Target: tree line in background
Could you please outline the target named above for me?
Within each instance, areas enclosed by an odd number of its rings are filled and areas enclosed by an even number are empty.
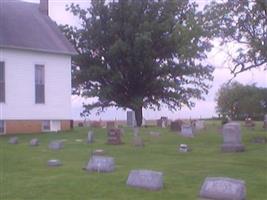
[[[216,96],[216,100],[217,104],[216,110],[219,115],[224,118],[224,117],[228,116],[232,119],[237,120],[243,120],[249,117],[255,120],[263,120],[264,116],[267,112],[267,88],[257,87],[255,84],[251,85],[243,85],[237,82],[234,82],[230,84],[224,84],[219,90]]]
[[[193,99],[203,99],[203,94],[207,94],[212,78],[214,68],[206,63],[207,54],[212,48],[211,41],[216,38],[220,39],[221,43],[236,42],[241,46],[231,58],[234,65],[231,73],[236,74],[257,67],[266,66],[267,60],[267,27],[266,23],[267,15],[267,2],[263,0],[229,0],[222,3],[211,3],[202,11],[197,11],[197,5],[188,0],[92,0],[91,5],[87,10],[73,4],[68,7],[69,11],[79,18],[81,23],[81,27],[74,27],[66,25],[60,27],[67,37],[75,47],[78,54],[73,60],[72,76],[73,80],[73,93],[86,98],[97,97],[96,101],[84,105],[83,116],[89,115],[91,110],[97,108],[101,111],[110,106],[125,109],[129,108],[135,111],[137,124],[140,127],[142,123],[142,108],[160,109],[164,104],[171,110],[177,110],[184,106],[191,108],[194,104]]]

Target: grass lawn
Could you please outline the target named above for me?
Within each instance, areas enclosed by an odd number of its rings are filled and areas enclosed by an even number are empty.
[[[246,151],[242,153],[220,153],[220,146],[222,139],[218,131],[218,122],[210,121],[207,129],[202,131],[193,139],[184,138],[167,129],[151,128],[143,128],[140,133],[145,142],[145,148],[134,148],[131,144],[132,133],[130,129],[126,129],[123,137],[124,145],[115,146],[106,144],[106,129],[94,129],[96,140],[94,144],[85,144],[88,128],[78,128],[70,132],[51,134],[19,135],[19,144],[15,145],[8,144],[9,136],[0,137],[0,200],[178,200],[196,200],[202,183],[207,176],[220,176],[246,180],[247,189],[247,200],[267,200],[267,144],[251,144],[250,139],[254,136],[267,136],[267,132],[261,128],[262,122],[253,131],[242,127],[243,141],[246,147]],[[164,172],[164,188],[160,191],[155,192],[127,187],[126,182],[128,174],[133,169],[148,169]],[[116,164],[116,170],[112,173],[88,173],[82,169],[89,160],[91,151],[97,148],[103,148],[109,156],[114,156]],[[47,148],[49,141],[55,139],[66,139],[63,150],[53,151]],[[56,168],[47,168],[47,160],[54,158],[61,159],[63,166]],[[191,153],[177,153],[176,148],[179,143],[187,143],[192,149]],[[41,143],[39,147],[28,147],[28,141],[34,137],[38,137]],[[163,134],[158,138],[152,138],[148,133],[152,130],[158,130]],[[83,139],[83,142],[76,142],[75,139]]]

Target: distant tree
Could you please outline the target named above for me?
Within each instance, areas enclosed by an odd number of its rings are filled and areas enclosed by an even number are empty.
[[[218,113],[224,116],[227,115],[234,119],[243,119],[247,117],[251,117],[255,119],[262,118],[265,113],[266,115],[267,109],[267,88],[260,88],[253,85],[243,85],[234,81],[231,85],[226,84],[221,87],[218,92],[216,97],[217,107],[216,109]]]
[[[206,28],[213,32],[214,36],[221,40],[222,44],[237,43],[238,45],[237,51],[233,54],[229,55],[231,60],[234,64],[231,71],[235,76],[240,73],[258,67],[263,67],[266,71],[267,67],[267,0],[227,0],[220,3],[213,2],[205,8],[206,20]]]
[[[72,4],[68,9],[81,20],[81,27],[60,26],[65,34],[77,49],[79,55],[74,58],[73,79],[73,92],[84,97],[97,97],[96,101],[91,104],[84,105],[84,112],[89,114],[90,110],[99,107],[101,111],[108,107],[112,106],[125,109],[129,108],[135,111],[137,124],[140,127],[142,123],[142,108],[151,108],[158,109],[165,104],[172,110],[178,109],[183,106],[194,107],[193,99],[203,98],[203,93],[207,93],[209,86],[208,81],[212,80],[213,67],[203,63],[206,56],[206,52],[210,50],[211,46],[208,39],[210,33],[203,29],[203,19],[202,13],[196,11],[196,5],[186,0],[179,1],[175,0],[162,1],[148,0],[118,0],[114,1],[92,0],[90,8],[85,10],[76,5]]]

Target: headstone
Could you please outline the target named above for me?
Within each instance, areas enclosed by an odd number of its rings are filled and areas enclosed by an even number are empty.
[[[245,150],[245,148],[243,144],[241,142],[241,131],[240,124],[235,122],[231,122],[224,125],[223,128],[222,133],[223,131],[223,144],[221,147],[222,152],[241,152]]]
[[[250,141],[252,142],[250,143],[263,144],[267,143],[267,137],[261,136],[257,136],[253,137]]]
[[[129,174],[127,181],[127,185],[133,187],[141,188],[151,190],[158,190],[162,189],[163,185],[163,174],[164,173],[155,171],[147,170],[132,170]]]
[[[195,123],[195,127],[197,130],[201,130],[205,128],[204,121],[202,120],[197,120]]]
[[[107,121],[106,124],[106,128],[109,129],[115,128],[115,122],[113,121]]]
[[[249,127],[255,127],[255,123],[253,122],[251,118],[246,118],[245,121],[245,127],[251,128]]]
[[[101,121],[90,121],[90,127],[95,128],[102,128],[102,124]]]
[[[199,195],[202,198],[217,200],[245,200],[246,198],[246,188],[245,183],[243,180],[239,180],[230,178],[220,177],[207,177],[204,182],[201,188]]]
[[[9,140],[9,144],[18,144],[18,137],[11,137]]]
[[[54,150],[59,150],[63,148],[64,146],[64,142],[61,140],[53,140],[55,141],[51,141],[48,146],[49,149]]]
[[[90,144],[94,142],[94,135],[93,131],[88,131],[87,138],[87,143]]]
[[[159,137],[160,136],[160,132],[152,131],[150,132],[150,136],[155,137]]]
[[[179,148],[179,152],[184,152],[182,153],[187,152],[191,151],[191,150],[188,146],[187,144],[180,144],[178,148]]]
[[[133,135],[136,136],[134,137],[139,136],[139,127],[134,127],[133,130]]]
[[[85,169],[88,171],[105,172],[110,172],[114,171],[115,167],[114,157],[101,156],[97,156],[93,155],[89,161]]]
[[[132,144],[133,142],[133,146],[138,147],[144,147],[144,143],[143,139],[139,136],[134,136],[133,140]]]
[[[56,159],[52,159],[48,161],[47,164],[48,166],[53,167],[57,167],[62,165],[61,161]]]
[[[177,131],[175,132],[180,131],[181,131],[181,127],[183,123],[181,120],[178,120],[171,122],[170,129],[171,127],[171,131]]]
[[[134,111],[127,111],[127,126],[130,127],[135,127],[136,126],[135,113]]]
[[[98,156],[96,155],[101,156],[102,156],[106,154],[104,150],[102,149],[98,149],[94,150],[92,154]]]
[[[29,145],[32,146],[38,146],[39,144],[39,140],[37,138],[33,138],[30,142]]]
[[[267,113],[264,117],[264,123],[263,128],[267,129]]]
[[[162,128],[166,128],[168,125],[168,118],[166,117],[162,117],[158,120],[157,121],[157,126]]]
[[[181,133],[180,134],[185,137],[194,137],[193,131],[193,127],[192,126],[187,124],[183,124],[181,128]]]
[[[108,139],[107,143],[110,144],[117,145],[122,144],[121,138],[121,134],[120,129],[115,129],[115,128],[113,129],[109,129],[107,134],[108,138]]]

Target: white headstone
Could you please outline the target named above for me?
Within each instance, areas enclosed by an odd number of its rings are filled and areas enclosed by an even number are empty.
[[[245,183],[243,180],[239,180],[225,177],[207,177],[204,182],[201,188],[199,196],[202,198],[212,199],[217,200],[245,200],[246,198],[246,188]]]
[[[192,126],[187,124],[183,124],[181,127],[181,135],[185,137],[194,137],[193,131],[193,127]]]
[[[163,185],[163,174],[164,173],[155,171],[147,170],[132,170],[129,174],[127,181],[127,185],[133,187],[142,188],[150,190],[158,190],[162,189]]]
[[[189,152],[190,149],[189,148],[187,144],[180,144],[179,147],[179,151],[182,152]]]
[[[60,160],[54,159],[52,159],[48,161],[47,164],[48,166],[55,167],[63,165],[62,164]]]
[[[115,165],[114,158],[112,157],[103,156],[99,156],[93,155],[89,161],[86,167],[87,172],[88,171],[105,172],[110,172],[114,171],[115,167]]]

